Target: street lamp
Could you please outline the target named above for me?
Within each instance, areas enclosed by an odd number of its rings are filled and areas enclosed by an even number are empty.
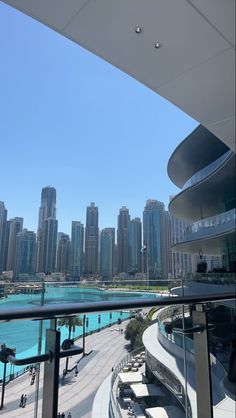
[[[149,282],[149,267],[148,258],[147,243],[145,240],[143,243],[143,247],[141,249],[141,253],[143,253],[143,259],[145,259],[145,254],[146,256],[146,285],[148,288]]]
[[[83,358],[86,354],[85,349],[85,338],[88,331],[89,322],[89,318],[84,315],[83,316]]]

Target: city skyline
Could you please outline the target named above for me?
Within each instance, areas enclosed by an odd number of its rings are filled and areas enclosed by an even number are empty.
[[[71,220],[71,236],[58,230],[57,207],[57,190],[52,186],[44,186],[41,191],[41,202],[38,213],[38,219],[37,240],[35,231],[23,230],[24,219],[19,217],[8,219],[4,202],[1,202],[0,230],[1,240],[3,244],[3,271],[12,273],[15,279],[35,274],[61,274],[65,277],[79,278],[83,275],[87,277],[100,274],[104,278],[111,278],[116,274],[141,277],[149,267],[151,273],[155,279],[169,277],[170,270],[165,263],[169,256],[169,241],[167,244],[167,236],[169,229],[169,214],[164,207],[164,203],[152,199],[147,200],[146,205],[143,210],[143,225],[140,217],[131,218],[128,207],[123,206],[119,209],[117,220],[117,228],[107,227],[103,229],[99,228],[99,209],[93,201],[86,207],[86,222],[85,226],[79,221]],[[167,216],[166,223],[160,222],[159,212],[153,214],[149,221],[149,227],[154,231],[152,240],[147,233],[145,223],[145,212],[150,203],[161,207],[163,217]],[[142,240],[143,232],[147,248],[146,256],[150,259],[144,266],[145,255],[142,258]],[[160,235],[162,243],[156,252],[156,243]],[[152,265],[159,266],[154,275]],[[152,255],[153,261],[148,257]],[[158,260],[161,256],[162,261]]]
[[[150,197],[143,201],[143,206],[140,213],[135,215],[131,214],[128,206],[121,205],[117,207],[114,223],[110,225],[106,223],[104,226],[100,224],[100,220],[101,214],[100,207],[95,203],[97,202],[89,201],[84,209],[84,214],[82,219],[73,219],[69,220],[69,226],[68,231],[63,230],[59,227],[60,223],[60,220],[58,216],[48,216],[48,218],[55,218],[58,222],[58,234],[65,234],[71,237],[72,227],[72,223],[75,222],[81,224],[85,229],[86,225],[86,214],[88,207],[95,204],[99,211],[99,220],[98,222],[99,232],[105,229],[110,228],[114,228],[117,232],[118,220],[119,214],[122,209],[127,209],[129,214],[130,221],[134,221],[137,219],[142,219],[143,213],[144,208],[148,201],[160,200],[156,198],[150,198]],[[0,202],[4,207],[7,212],[7,222],[15,220],[22,219],[22,228],[23,228],[36,233],[39,234],[39,223],[41,209],[41,205],[37,210],[38,216],[35,228],[29,228],[27,223],[27,219],[23,216],[18,216],[16,213],[13,218],[9,216],[9,212],[7,204],[4,200],[0,200]],[[50,188],[55,190],[58,196],[58,190],[53,186],[43,186],[41,190],[41,194],[44,189]],[[167,208],[164,202],[159,202],[164,205],[164,210],[168,212],[168,205]],[[58,214],[58,203],[56,209]]]

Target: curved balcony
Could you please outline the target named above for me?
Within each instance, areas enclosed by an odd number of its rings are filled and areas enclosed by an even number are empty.
[[[233,152],[230,150],[226,152],[216,160],[193,175],[184,185],[182,189],[183,190],[184,190],[203,180],[203,179],[207,177],[212,173],[226,161],[229,157],[233,155]]]
[[[236,212],[235,208],[231,210],[218,215],[201,220],[194,223],[186,228],[183,235],[183,239],[179,242],[178,242],[172,247],[176,250],[179,251],[199,253],[200,248],[203,253],[210,255],[216,255],[222,253],[222,249],[225,245],[225,241],[235,232]]]
[[[169,205],[169,209],[172,214],[178,218],[182,219],[182,218],[189,222],[193,222],[214,216],[225,211],[227,207],[228,202],[232,201],[235,197],[235,155],[230,151],[225,158],[204,177],[203,177],[197,182],[182,191],[172,199]]]
[[[185,183],[197,173],[217,160],[230,149],[203,126],[199,125],[194,131],[177,146],[170,158],[168,164],[168,174],[173,183],[182,188]]]

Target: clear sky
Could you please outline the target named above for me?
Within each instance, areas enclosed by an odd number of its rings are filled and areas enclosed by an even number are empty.
[[[100,228],[117,225],[117,215],[120,207],[125,204],[129,209],[132,217],[141,216],[147,198],[158,199],[168,205],[169,195],[176,194],[178,189],[172,184],[167,175],[167,162],[174,149],[197,125],[195,121],[149,89],[104,61],[32,19],[0,3],[0,84],[0,162],[1,166],[0,185],[0,200],[4,201],[8,212],[8,218],[18,216],[24,217],[24,227],[36,230],[40,200],[41,188],[48,185],[54,186],[57,190],[57,215],[60,230],[69,234],[72,219],[85,222],[86,206],[93,200],[99,208]]]

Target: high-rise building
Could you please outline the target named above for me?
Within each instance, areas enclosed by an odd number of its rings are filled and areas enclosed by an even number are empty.
[[[122,207],[119,211],[118,219],[117,238],[117,250],[118,264],[117,269],[118,273],[124,272],[128,273],[128,227],[130,219],[129,210],[129,209],[124,206],[122,206]]]
[[[55,272],[56,266],[56,258],[57,242],[58,222],[56,219],[52,218],[47,218],[43,223],[42,235],[42,239],[41,243],[42,247],[42,253],[41,272],[43,272],[47,274],[50,273]]]
[[[115,228],[106,228],[101,231],[100,238],[100,273],[103,278],[111,280],[113,276],[114,272],[114,268],[115,246]]]
[[[21,273],[22,274],[34,275],[35,271],[36,251],[36,236],[35,232],[26,230],[28,229],[23,229],[22,231],[17,233],[16,240],[16,253],[15,262],[14,275],[17,279]]]
[[[87,208],[86,217],[85,245],[85,274],[89,275],[98,273],[98,261],[99,239],[98,216],[98,208],[93,201]]]
[[[192,273],[194,270],[194,258],[195,258],[192,254],[184,252],[179,252],[174,249],[172,251],[172,278],[185,278],[188,273]],[[181,219],[176,218],[173,214],[170,215],[171,227],[171,247],[178,243],[182,241],[186,229],[190,227],[190,224],[185,221]]]
[[[62,273],[67,274],[69,273],[70,253],[70,239],[69,235],[62,233],[61,232],[61,236],[58,242],[56,264],[56,271]]]
[[[154,281],[157,279],[166,278],[164,275],[163,254],[165,247],[166,249],[165,239],[166,241],[165,230],[165,209],[163,203],[153,199],[149,199],[146,203],[143,214],[143,235],[144,241],[147,247],[146,252],[147,261],[146,263],[147,275],[148,279]]]
[[[56,189],[53,187],[49,186],[42,188],[41,197],[41,205],[39,211],[39,213],[38,228],[42,229],[43,227],[43,222],[48,218],[52,218],[56,219]]]
[[[36,272],[44,272],[45,262],[45,250],[43,247],[43,237],[44,223],[48,218],[56,220],[56,188],[49,186],[42,188],[41,197],[41,205],[39,211],[38,225],[37,238],[37,243],[36,266]],[[44,237],[44,244],[45,242],[45,235]],[[44,262],[43,260],[44,257]],[[55,265],[54,268],[55,270]]]
[[[70,262],[70,276],[73,278],[80,278],[80,277],[83,273],[83,263],[84,241],[84,226],[81,222],[77,221],[72,221],[71,236],[71,241]]]
[[[1,274],[3,270],[5,251],[6,229],[7,223],[7,211],[5,207],[4,202],[0,201],[0,274]]]
[[[141,251],[142,245],[142,226],[141,219],[139,218],[135,218],[129,222],[128,225],[128,271],[130,274],[134,274],[142,271],[142,255]]]
[[[7,226],[6,253],[6,264],[5,269],[9,271],[10,270],[14,271],[16,262],[16,242],[17,234],[22,231],[23,225],[23,218],[19,217],[14,218],[7,221]]]
[[[162,269],[162,278],[164,279],[168,279],[171,275],[171,271],[172,267],[171,262],[171,226],[170,215],[168,211],[164,211],[163,217],[163,221],[161,223],[161,247]]]

